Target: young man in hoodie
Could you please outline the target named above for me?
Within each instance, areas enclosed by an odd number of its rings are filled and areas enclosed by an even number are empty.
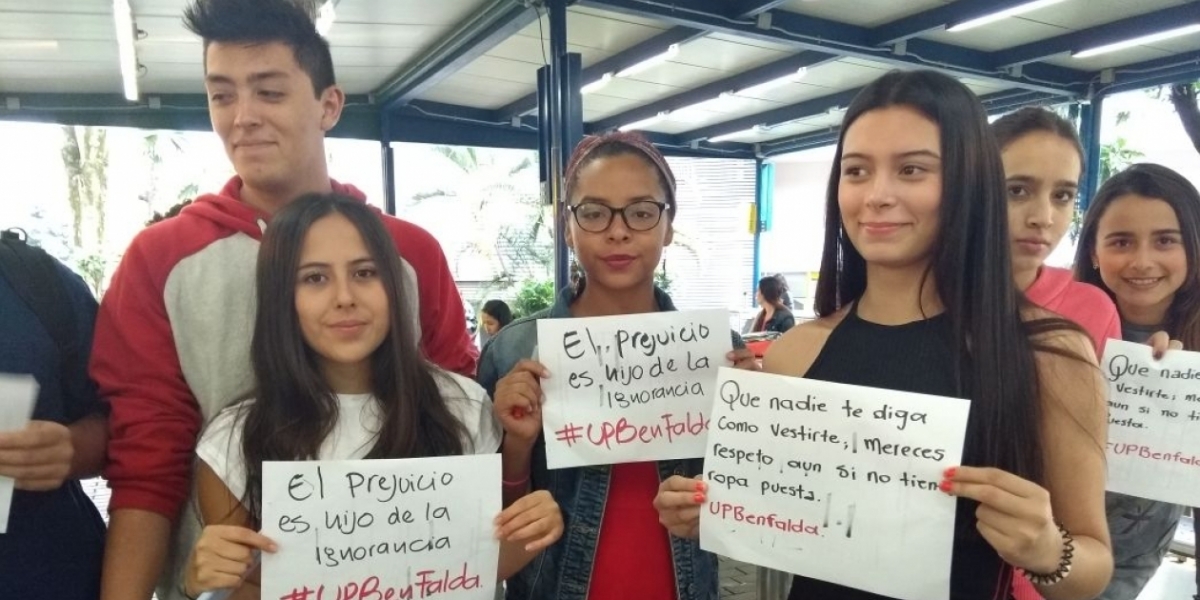
[[[185,13],[185,25],[204,39],[205,83],[213,128],[223,142],[237,174],[219,193],[201,196],[176,217],[150,226],[134,238],[100,306],[91,371],[111,409],[111,437],[106,475],[113,490],[102,599],[148,600],[158,579],[160,600],[182,599],[178,575],[200,527],[189,499],[197,433],[221,408],[251,392],[250,338],[254,320],[254,272],[260,237],[275,211],[304,192],[334,192],[364,198],[359,190],[328,178],[323,135],[337,123],[346,97],[335,83],[329,47],[305,12],[289,0],[197,0]],[[453,372],[473,376],[477,354],[466,330],[461,300],[439,244],[424,230],[398,219],[382,217],[406,266],[406,288],[416,309],[411,326],[419,328],[421,348],[429,360]]]

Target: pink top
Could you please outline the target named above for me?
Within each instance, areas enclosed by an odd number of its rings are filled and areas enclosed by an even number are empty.
[[[1114,303],[1102,290],[1092,285],[1074,280],[1070,271],[1064,269],[1042,266],[1034,283],[1024,292],[1031,302],[1077,323],[1087,331],[1095,344],[1098,357],[1102,357],[1107,339],[1121,339],[1119,315]]]
[[[1100,289],[1092,285],[1074,280],[1070,271],[1064,269],[1042,266],[1034,283],[1024,292],[1031,302],[1077,323],[1087,331],[1095,344],[1098,357],[1102,357],[1106,341],[1111,338],[1121,339],[1119,314],[1112,300]],[[1013,577],[1013,597],[1019,600],[1042,600],[1038,590],[1023,577]]]

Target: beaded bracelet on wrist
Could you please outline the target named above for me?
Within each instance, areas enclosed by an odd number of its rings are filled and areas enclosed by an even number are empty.
[[[1035,585],[1046,587],[1054,585],[1065,579],[1070,573],[1072,567],[1074,550],[1075,550],[1073,537],[1061,522],[1055,521],[1063,540],[1063,548],[1058,570],[1048,574],[1040,574],[1027,571],[1024,572],[1026,578]]]

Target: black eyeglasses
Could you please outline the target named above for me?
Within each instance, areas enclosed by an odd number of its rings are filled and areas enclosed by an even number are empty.
[[[666,203],[647,200],[642,200],[630,204],[618,210],[603,203],[589,201],[569,206],[569,210],[574,214],[575,220],[579,227],[585,231],[593,233],[602,233],[610,227],[616,214],[620,213],[626,227],[633,231],[647,231],[656,227],[661,220],[663,213],[669,209],[670,205]]]

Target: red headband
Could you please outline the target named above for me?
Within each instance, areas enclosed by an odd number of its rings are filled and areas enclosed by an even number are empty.
[[[673,215],[675,208],[675,200],[676,182],[673,173],[661,152],[642,135],[630,132],[613,132],[607,134],[585,137],[575,148],[566,167],[565,182],[573,181],[579,169],[596,150],[605,144],[617,143],[630,147],[638,152],[652,163],[667,184],[666,191]]]

